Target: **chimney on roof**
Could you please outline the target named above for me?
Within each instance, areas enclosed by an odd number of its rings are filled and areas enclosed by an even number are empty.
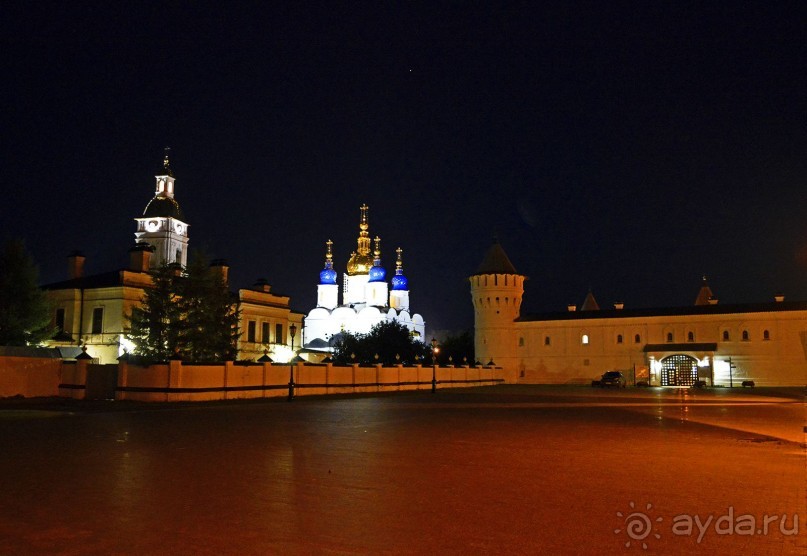
[[[774,295],[775,302],[780,303],[782,303],[783,302],[785,298],[784,294],[780,293],[778,293]]]
[[[176,262],[166,265],[172,275],[176,277],[181,277],[183,274],[183,268],[181,264]]]
[[[129,250],[130,260],[129,269],[134,272],[147,272],[149,268],[151,256],[154,251],[154,247],[147,243],[143,242],[138,242]]]
[[[216,276],[218,276],[225,285],[228,284],[228,273],[229,267],[228,262],[224,259],[214,259],[210,264],[210,269],[212,273]]]
[[[68,275],[69,279],[74,279],[83,277],[84,271],[85,255],[80,251],[73,251],[68,257]]]
[[[619,301],[614,303],[614,308],[617,310],[622,310],[624,307],[624,302]]]
[[[718,298],[714,296],[710,296],[708,299],[708,304],[711,305],[717,305],[718,303]]]
[[[577,308],[575,304],[568,304],[567,306],[567,310],[570,312],[575,312]]]
[[[253,288],[254,290],[266,293],[270,293],[270,286],[268,282],[265,278],[260,278],[254,283]]]

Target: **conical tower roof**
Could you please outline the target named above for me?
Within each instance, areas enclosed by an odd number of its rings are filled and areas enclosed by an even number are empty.
[[[494,237],[493,243],[486,253],[475,274],[475,275],[486,274],[518,274],[518,273],[496,237]]]
[[[709,305],[710,301],[709,300],[713,298],[713,293],[707,282],[707,277],[703,276],[702,280],[702,284],[697,297],[695,301],[695,306],[705,305]]]
[[[581,311],[590,311],[599,310],[600,308],[591,290],[590,289],[581,307]]]

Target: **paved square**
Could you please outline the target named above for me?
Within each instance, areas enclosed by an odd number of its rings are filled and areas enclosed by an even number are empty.
[[[802,554],[807,550],[803,397],[800,391],[713,391],[499,386],[475,389],[343,398],[298,398],[294,402],[270,401],[190,405],[3,403],[0,412],[0,554],[471,554],[597,553],[602,554]],[[797,513],[799,534],[791,534]]]

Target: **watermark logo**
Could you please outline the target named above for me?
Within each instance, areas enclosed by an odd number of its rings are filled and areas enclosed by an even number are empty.
[[[624,528],[618,528],[614,530],[615,534],[619,534],[624,531],[629,539],[625,544],[626,547],[630,548],[634,541],[637,545],[641,543],[642,548],[646,550],[649,545],[644,541],[651,535],[657,539],[661,539],[661,535],[657,531],[655,524],[663,521],[663,517],[657,517],[654,519],[648,514],[652,509],[652,504],[648,503],[644,511],[636,511],[634,502],[632,500],[629,505],[632,510],[626,515],[621,512],[616,512],[618,517],[623,518]]]
[[[733,506],[729,506],[726,512],[718,515],[712,514],[704,515],[683,513],[673,516],[670,522],[669,531],[674,536],[695,537],[697,544],[701,543],[707,534],[749,536],[757,535],[780,534],[784,536],[793,536],[799,534],[799,514],[764,514],[758,517],[752,514],[739,514]],[[647,540],[651,538],[661,539],[660,530],[663,517],[653,517],[652,504],[648,503],[643,511],[637,510],[635,504],[631,500],[629,513],[617,512],[616,516],[622,519],[623,526],[615,529],[614,534],[626,534],[628,539],[624,547],[639,546],[646,550],[648,546]]]

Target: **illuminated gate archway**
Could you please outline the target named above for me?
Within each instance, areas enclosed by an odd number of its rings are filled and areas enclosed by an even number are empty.
[[[698,362],[696,358],[681,354],[676,354],[665,358],[661,360],[661,386],[692,386],[698,379]]]

